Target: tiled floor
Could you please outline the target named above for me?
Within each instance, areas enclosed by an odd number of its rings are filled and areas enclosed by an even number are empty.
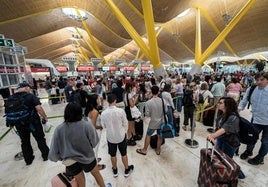
[[[113,179],[110,158],[107,152],[106,133],[105,128],[103,131],[99,151],[99,155],[102,159],[101,163],[106,164],[106,169],[102,170],[101,173],[106,183],[109,182],[116,187],[124,187],[128,186],[135,187],[184,187],[193,187],[197,186],[197,178],[199,169],[200,153],[200,149],[205,147],[206,143],[205,139],[208,133],[207,128],[198,122],[194,138],[200,145],[196,148],[190,148],[185,145],[184,140],[191,137],[190,131],[185,131],[181,130],[180,136],[173,139],[167,139],[165,144],[162,147],[162,152],[158,157],[153,150],[149,148],[146,156],[137,154],[135,150],[142,147],[144,142],[144,138],[137,142],[137,146],[132,147],[128,147],[128,153],[129,163],[134,165],[134,171],[127,179],[123,175],[124,168],[118,156],[119,177]],[[14,161],[14,155],[21,150],[19,137],[12,131],[5,136],[0,142],[0,163],[1,167],[0,172],[0,187],[49,187],[51,178],[59,172],[64,170],[63,165],[59,162],[55,163],[50,161],[43,162],[35,141],[32,137],[32,142],[35,158],[31,166],[26,166],[23,160],[19,161]],[[264,187],[268,186],[268,159],[266,156],[264,165],[254,166],[250,165],[245,161],[236,156],[234,158],[243,170],[246,176],[245,180],[239,180],[239,186],[246,187],[254,187],[252,186]],[[54,116],[63,115],[65,104],[49,105],[46,100],[42,100],[43,106],[49,117]],[[54,126],[50,132],[45,134],[49,146],[55,127],[63,121],[63,118],[52,118],[48,121]],[[6,130],[3,114],[3,109],[0,109],[0,134],[2,135]],[[87,182],[87,186],[97,186],[93,178],[90,174],[86,174]],[[240,113],[247,118],[251,117],[251,111],[247,110]],[[260,143],[259,141],[254,151],[254,156],[259,149]],[[240,149],[240,153],[244,150],[245,146],[243,144]],[[149,119],[145,119],[145,131]],[[40,96],[45,95],[45,91],[41,90]]]

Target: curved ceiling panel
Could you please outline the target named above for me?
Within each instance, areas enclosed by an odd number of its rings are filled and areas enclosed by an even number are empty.
[[[0,34],[4,34],[8,38],[12,38],[18,43],[28,48],[27,58],[47,58],[53,61],[59,61],[63,55],[73,55],[73,51],[80,50],[75,48],[76,43],[72,38],[72,33],[65,28],[70,27],[75,27],[80,28],[83,39],[78,41],[81,53],[89,59],[96,56],[89,47],[95,48],[94,43],[92,43],[81,22],[69,18],[63,15],[61,8],[66,7],[75,7],[84,10],[88,13],[88,17],[85,21],[93,36],[99,49],[106,59],[124,58],[128,61],[135,59],[137,55],[145,60],[147,60],[138,47],[110,9],[105,0],[67,0],[63,1],[59,0],[1,0],[0,25]],[[161,31],[157,38],[161,63],[168,63],[175,60],[179,62],[183,62],[194,59],[196,23],[196,7],[198,7],[209,16],[220,32],[221,32],[249,0],[242,0],[230,1],[225,0],[215,1],[193,0],[152,0],[154,19],[157,26],[162,26]],[[220,51],[227,55],[237,56],[243,56],[258,52],[268,51],[268,15],[267,13],[268,1],[256,1],[246,14],[230,32],[225,39],[225,43],[221,43],[215,50],[210,57],[212,58],[218,55]],[[112,0],[128,20],[141,37],[147,37],[144,21],[142,16],[143,12],[141,2],[141,0]],[[208,48],[218,35],[203,13],[201,15],[201,25],[202,53]],[[182,12],[190,8],[190,10],[186,15],[182,16]]]

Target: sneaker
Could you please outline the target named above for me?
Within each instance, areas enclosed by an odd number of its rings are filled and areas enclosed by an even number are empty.
[[[264,161],[259,159],[260,158],[255,157],[253,158],[248,160],[248,163],[252,165],[255,165],[264,164]]]
[[[32,164],[33,161],[35,157],[34,155],[31,160],[27,161],[26,164],[27,166]]]
[[[135,141],[131,139],[132,140],[127,140],[127,145],[130,146],[135,146],[136,144],[136,142]]]
[[[112,184],[111,183],[107,183],[106,186],[107,187],[112,187]]]
[[[134,135],[132,140],[137,141],[142,139],[142,136],[140,135],[136,135],[138,134]]]
[[[134,169],[134,166],[133,165],[129,165],[127,170],[126,168],[125,171],[124,176],[127,177],[130,175],[131,171],[135,170]]]
[[[247,149],[245,152],[240,155],[240,158],[243,160],[247,159],[248,157],[253,155],[252,152],[248,152]]]
[[[21,152],[17,153],[14,157],[15,161],[23,160],[24,158],[23,154],[24,153]]]
[[[246,176],[244,174],[240,169],[239,175],[238,173],[238,178],[241,179],[245,179]]]
[[[113,176],[116,177],[118,176],[118,169],[116,168],[117,169],[112,168],[113,172]]]

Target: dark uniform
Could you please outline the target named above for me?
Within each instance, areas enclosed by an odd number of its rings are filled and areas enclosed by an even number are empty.
[[[46,161],[48,156],[49,150],[48,145],[47,147],[45,136],[39,115],[36,109],[35,110],[35,106],[40,105],[41,105],[39,98],[32,94],[24,92],[18,92],[14,94],[27,94],[24,96],[25,102],[24,100],[25,105],[27,105],[32,112],[31,122],[27,125],[17,124],[16,127],[19,137],[20,135],[21,142],[21,146],[24,158],[25,161],[27,165],[30,165],[34,159],[33,150],[31,144],[30,138],[30,134],[32,133],[35,139],[42,154],[43,160]]]

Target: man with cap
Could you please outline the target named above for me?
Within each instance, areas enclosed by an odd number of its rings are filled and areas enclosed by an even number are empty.
[[[22,151],[26,165],[31,165],[35,157],[33,154],[33,150],[31,144],[30,137],[31,132],[37,142],[39,148],[41,152],[43,159],[45,162],[48,158],[49,149],[46,143],[45,135],[43,131],[43,128],[41,123],[40,116],[41,116],[43,122],[46,122],[48,118],[46,114],[41,105],[39,98],[34,95],[30,93],[31,89],[31,87],[27,82],[23,82],[18,85],[18,89],[17,92],[12,96],[18,96],[23,98],[24,100],[24,104],[28,107],[31,112],[31,119],[29,123],[30,124],[16,124],[15,126],[17,130],[19,136],[21,140],[21,145]]]

